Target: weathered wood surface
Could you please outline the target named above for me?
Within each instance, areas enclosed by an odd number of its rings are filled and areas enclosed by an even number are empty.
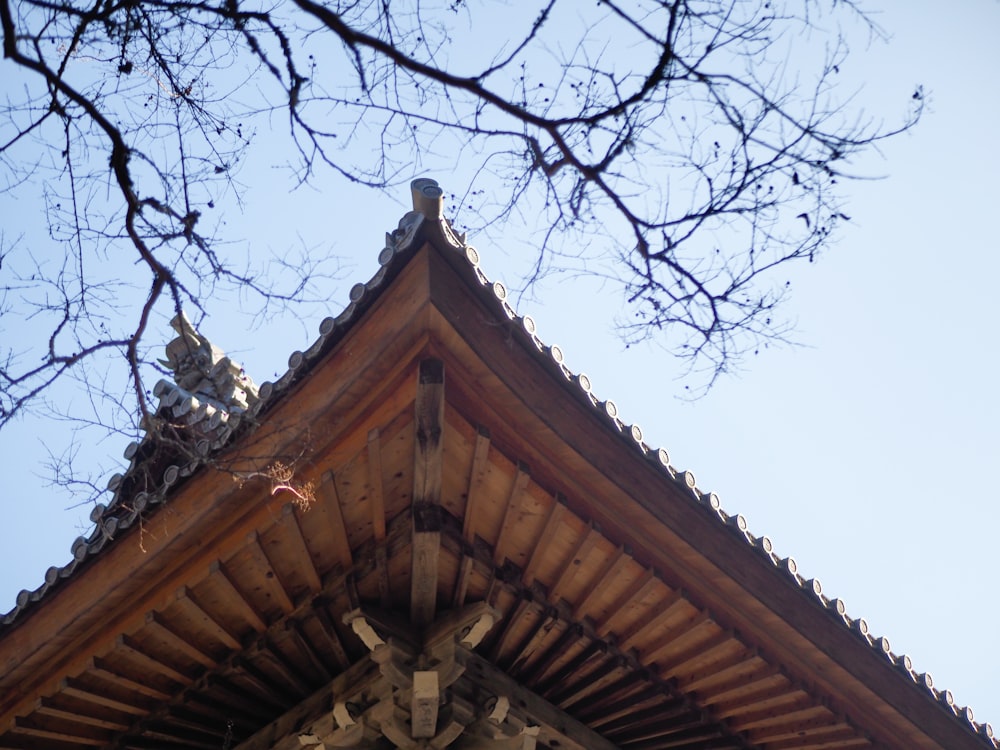
[[[418,376],[417,397],[415,403],[415,437],[414,482],[412,508],[413,529],[411,595],[410,607],[412,623],[420,627],[428,625],[434,618],[438,588],[438,557],[440,546],[441,487],[444,455],[444,396],[445,380],[444,365],[440,360],[428,359],[420,362]]]
[[[230,717],[241,740],[275,719],[294,725],[313,709],[284,718],[366,656],[364,647],[340,616],[356,607],[378,604],[420,631],[446,616],[440,608],[489,599],[501,616],[478,650],[490,685],[515,683],[510,693],[534,708],[531,719],[549,727],[536,741],[568,747],[607,747],[629,743],[742,747],[758,741],[775,748],[829,747],[982,748],[978,737],[955,730],[955,714],[890,663],[886,652],[861,645],[861,634],[836,621],[817,592],[808,593],[727,525],[596,415],[587,398],[539,365],[540,350],[521,347],[512,323],[490,319],[490,309],[441,256],[419,256],[398,279],[391,305],[380,305],[267,417],[246,453],[310,451],[295,479],[316,482],[316,500],[307,511],[271,499],[267,482],[234,482],[231,475],[201,473],[179,488],[145,540],[145,553],[126,535],[83,568],[77,583],[54,594],[0,643],[0,748],[74,750],[101,742],[110,747],[214,748]],[[279,741],[300,741],[291,729]]]

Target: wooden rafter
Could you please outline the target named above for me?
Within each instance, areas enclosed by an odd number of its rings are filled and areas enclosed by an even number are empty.
[[[332,471],[327,471],[323,473],[318,492],[319,505],[314,510],[320,517],[319,522],[324,524],[327,528],[331,547],[334,553],[334,559],[345,571],[349,569],[353,563],[350,543],[348,537],[334,475]]]
[[[475,529],[474,525],[477,514],[478,505],[481,501],[482,489],[488,465],[490,441],[489,431],[481,425],[477,430],[472,466],[468,484],[466,505],[463,517],[462,537],[469,546],[473,545],[475,538]],[[453,608],[461,607],[465,601],[469,580],[473,567],[473,557],[463,553],[455,586],[452,604]]]
[[[571,707],[574,714],[584,721],[595,726],[614,720],[624,714],[631,713],[651,703],[661,703],[664,699],[662,691],[648,685],[648,675],[632,671],[618,682],[608,687],[599,694],[587,696]],[[682,703],[677,698],[675,702]]]
[[[146,625],[148,629],[157,634],[160,638],[168,643],[170,648],[183,654],[203,667],[209,669],[214,668],[217,663],[212,657],[194,645],[174,628],[163,615],[152,610],[146,616]]]
[[[509,695],[511,702],[524,707],[524,712],[542,724],[539,741],[570,750],[618,750],[616,745],[525,687],[484,659],[475,654],[470,654],[466,661],[467,674],[474,680],[489,687],[493,694]],[[558,745],[552,744],[553,739]]]
[[[88,663],[86,671],[93,676],[102,681],[131,693],[138,694],[157,701],[163,701],[171,697],[169,693],[133,679],[124,675],[103,657],[92,657]]]
[[[248,601],[235,585],[232,577],[224,564],[220,561],[214,561],[210,567],[210,574],[215,582],[224,593],[227,598],[228,602],[235,612],[239,613],[253,629],[258,632],[266,630],[267,624],[259,613]]]
[[[145,701],[128,702],[111,697],[99,689],[89,686],[77,678],[64,678],[60,686],[60,693],[69,697],[131,715],[140,716],[148,712],[150,704]]]
[[[524,495],[530,482],[530,469],[524,462],[518,461],[516,467],[516,472],[506,504],[499,534],[494,546],[493,564],[498,567],[504,562],[509,537],[516,518]]]
[[[234,634],[207,611],[205,607],[200,604],[196,595],[186,586],[181,586],[176,593],[176,601],[186,610],[193,614],[200,630],[209,632],[210,636],[223,644],[227,649],[234,651],[240,648],[240,641]]]
[[[162,676],[182,686],[187,686],[194,683],[195,677],[175,667],[165,659],[147,652],[130,635],[122,634],[116,639],[116,652],[138,666],[141,670]]]
[[[594,529],[593,522],[589,521],[583,533],[579,538],[575,547],[570,555],[564,562],[549,592],[549,601],[558,602],[566,587],[571,584],[575,576],[580,569],[582,563],[587,557],[600,539],[600,534]]]
[[[482,499],[482,488],[488,465],[490,442],[490,434],[487,428],[479,426],[477,431],[472,464],[468,485],[466,505],[463,517],[462,535],[466,542],[471,544],[474,538],[474,527],[478,506]]]
[[[61,708],[50,698],[40,698],[36,704],[35,710],[39,715],[48,716],[72,723],[77,723],[113,731],[120,731],[126,729],[127,725],[121,721],[110,718],[104,718],[97,712],[82,713]]]
[[[251,560],[264,574],[263,579],[266,593],[278,606],[283,614],[287,615],[295,609],[295,604],[292,599],[262,544],[259,533],[255,531],[248,535],[245,549],[249,552]]]
[[[698,629],[705,625],[711,624],[711,616],[706,610],[698,610],[693,616],[659,633],[655,639],[644,644],[640,656],[641,661],[648,664],[654,662],[664,651],[668,651],[672,654],[676,652],[676,648],[680,640],[698,632]]]
[[[512,673],[519,673],[524,669],[524,665],[532,659],[540,645],[548,636],[553,627],[557,625],[559,620],[557,610],[552,607],[539,607],[535,606],[531,609],[537,609],[533,623],[525,632],[522,638],[514,648],[509,659],[503,661],[509,665],[508,671]],[[520,622],[525,612],[515,612],[508,620],[512,627]],[[525,604],[529,604],[526,600],[521,601]]]
[[[653,631],[661,628],[666,621],[673,616],[678,607],[687,603],[681,590],[675,590],[670,592],[658,602],[656,608],[650,608],[644,616],[639,618],[635,623],[618,634],[618,642],[621,648],[627,649]]]
[[[630,558],[626,555],[624,545],[619,545],[615,551],[597,575],[582,598],[574,604],[573,613],[574,619],[578,619],[589,613],[591,605],[606,591],[609,581],[614,579],[629,562]]]
[[[523,570],[522,579],[525,586],[531,586],[535,579],[538,565],[548,550],[549,540],[553,538],[560,523],[565,510],[564,498],[560,494],[556,494],[552,499],[552,505],[546,521],[534,543],[531,554]]]
[[[490,652],[490,659],[496,662],[501,658],[514,634],[517,625],[522,622],[525,615],[533,604],[529,598],[523,596],[518,598],[505,619],[505,623],[494,640]]]
[[[291,540],[290,553],[295,559],[297,569],[305,580],[310,592],[316,594],[322,587],[322,582],[311,555],[302,530],[300,515],[296,510],[296,503],[287,503],[282,510],[281,521],[287,531],[289,539]]]
[[[598,624],[596,628],[597,634],[603,637],[612,631],[614,621],[629,604],[642,599],[650,588],[659,584],[655,572],[652,568],[648,568],[626,588],[608,608],[605,616]]]

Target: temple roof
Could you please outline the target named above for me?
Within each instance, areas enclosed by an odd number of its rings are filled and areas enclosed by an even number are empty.
[[[614,403],[595,394],[587,377],[566,368],[561,350],[540,340],[533,320],[515,313],[504,286],[481,272],[478,252],[441,217],[437,183],[416,181],[413,209],[387,237],[376,276],[352,288],[344,311],[321,322],[319,337],[307,350],[293,353],[282,377],[258,386],[181,316],[172,323],[179,336],[166,348],[174,379],[157,384],[158,416],[175,431],[165,444],[159,429],[126,450],[131,467],[111,480],[112,500],[93,511],[94,530],[73,542],[71,563],[49,569],[40,588],[19,594],[16,606],[0,620],[0,653],[9,667],[0,681],[0,747],[213,747],[211,718],[238,713],[226,690],[261,708],[237,720],[242,747],[277,747],[295,735],[339,746],[354,725],[371,742],[418,740],[415,715],[426,706],[412,696],[415,664],[434,660],[437,627],[464,664],[446,707],[468,713],[461,729],[492,742],[530,736],[550,746],[647,748],[998,747],[993,732],[857,618],[748,528],[744,517],[724,511],[716,495],[699,489],[692,473],[672,467],[667,451],[647,445],[641,427],[623,422]],[[150,558],[165,561],[161,571],[139,568],[99,603],[75,601],[113,583],[104,571],[136,559],[133,541],[147,533]],[[508,680],[507,693],[530,703],[492,722],[474,705],[485,684]],[[382,704],[344,685],[347,674],[410,710],[403,738]],[[43,619],[68,623],[58,642],[17,649],[24,634]],[[452,642],[443,623],[457,613],[485,629],[474,644]],[[356,716],[328,722],[337,705],[314,697],[331,686],[360,705]],[[409,683],[373,674],[366,652],[407,665]],[[438,716],[423,737],[430,742],[445,721]],[[438,435],[445,448],[423,448],[426,435]],[[86,719],[101,704],[106,726]],[[61,656],[58,648],[91,649]]]

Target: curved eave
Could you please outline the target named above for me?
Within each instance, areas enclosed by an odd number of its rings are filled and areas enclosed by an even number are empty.
[[[531,463],[533,480],[552,491],[564,493],[566,507],[579,518],[588,520],[610,544],[627,545],[632,559],[655,572],[665,589],[683,593],[684,600],[732,633],[732,642],[756,651],[849,718],[878,745],[897,746],[902,737],[910,747],[996,748],[989,725],[975,723],[970,710],[955,706],[948,691],[934,689],[929,676],[914,672],[908,657],[893,654],[886,639],[869,634],[865,620],[848,617],[841,601],[824,595],[817,582],[802,580],[792,559],[778,559],[766,538],[752,535],[742,517],[724,512],[716,496],[699,490],[692,474],[671,467],[666,452],[648,447],[640,427],[623,423],[613,402],[602,400],[593,393],[588,379],[565,368],[560,349],[541,342],[532,319],[519,317],[507,301],[504,285],[491,282],[478,266],[478,253],[452,232],[446,221],[411,212],[387,239],[379,271],[368,283],[355,285],[343,313],[322,322],[319,337],[307,350],[291,354],[288,371],[273,383],[264,383],[251,417],[266,427],[255,432],[247,426],[216,448],[209,458],[258,442],[257,447],[278,445],[303,415],[292,406],[295,401],[322,403],[315,380],[317,371],[331,372],[330,356],[349,359],[350,338],[368,311],[380,304],[403,302],[421,316],[420,321],[396,321],[370,333],[395,339],[386,355],[404,362],[423,349],[441,356],[452,373],[449,401],[465,418],[491,424],[493,445],[506,454]],[[142,509],[121,488],[107,508],[96,512],[94,532],[74,542],[72,563],[50,569],[42,586],[19,596],[16,607],[1,619],[0,646],[24,638],[35,613],[61,611],[68,628],[62,641],[32,646],[29,654],[18,654],[13,673],[60,661],[58,650],[96,632],[107,608],[156,597],[142,590],[168,579],[148,570],[133,578],[120,571],[105,603],[75,602],[71,586],[95,561],[102,563],[95,576],[114,566],[110,552],[125,559],[120,540],[136,536],[140,519],[168,501],[180,514],[191,513],[191,532],[199,524],[222,529],[228,524],[224,506],[240,491],[191,464],[162,466],[162,482],[146,496]],[[199,542],[183,535],[178,539],[154,540],[152,553],[173,560]],[[198,483],[219,493],[213,508],[198,508],[190,487]],[[387,291],[419,254],[421,267],[407,289]],[[364,378],[342,387],[364,400]],[[306,410],[317,430],[332,417]],[[403,297],[418,286],[429,306]],[[379,378],[401,378],[390,366]]]

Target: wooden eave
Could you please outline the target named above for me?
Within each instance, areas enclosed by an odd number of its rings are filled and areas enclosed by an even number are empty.
[[[389,746],[388,719],[373,696],[385,693],[385,647],[414,670],[421,641],[443,621],[478,606],[497,620],[470,654],[457,646],[465,673],[447,694],[482,746],[506,740],[483,738],[484,726],[499,737],[531,737],[550,748],[949,748],[995,747],[984,726],[975,724],[855,621],[733,517],[642,442],[641,431],[619,421],[614,405],[595,399],[586,380],[562,368],[558,352],[540,343],[530,320],[518,318],[442,221],[426,218],[387,261],[376,283],[352,293],[352,314],[307,355],[293,355],[293,368],[259,414],[259,425],[165,495],[165,501],[0,631],[0,748],[298,748],[313,739],[342,747],[351,730],[358,747]],[[295,468],[294,486],[316,488],[310,508],[260,475],[278,458]],[[353,622],[370,623],[386,642],[378,668]],[[483,696],[511,699],[510,718],[490,720]],[[339,700],[369,712],[340,726],[330,717]],[[434,709],[429,727],[445,726]],[[410,727],[418,726],[414,697]]]

